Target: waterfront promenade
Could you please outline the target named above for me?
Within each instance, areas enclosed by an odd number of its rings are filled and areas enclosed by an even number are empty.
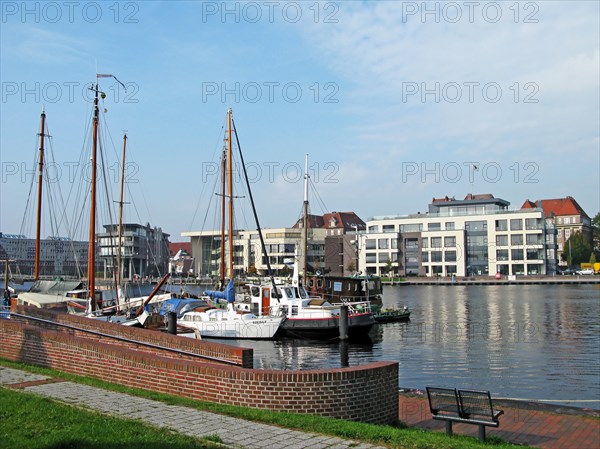
[[[27,391],[74,405],[125,418],[138,419],[155,426],[169,428],[188,435],[198,437],[218,434],[227,447],[246,448],[287,448],[292,449],[325,448],[379,448],[379,446],[328,436],[287,429],[276,426],[257,423],[181,406],[168,405],[161,402],[62,380],[11,368],[0,366],[0,386]],[[508,406],[500,404],[505,413],[501,418],[500,429],[488,429],[488,436],[497,436],[507,441],[521,445],[529,445],[547,449],[596,449],[600,438],[600,420],[598,411],[584,410],[515,402]],[[426,397],[402,394],[400,398],[400,418],[410,426],[443,432],[444,424],[430,419]],[[455,433],[476,436],[477,426],[455,425]]]
[[[394,281],[393,283],[388,279],[382,279],[382,284],[387,285],[403,286],[434,285],[503,285],[571,285],[600,284],[600,275],[557,275],[555,276],[518,276],[514,278],[503,276],[499,280],[492,276],[460,277],[408,277],[401,281]]]
[[[500,428],[487,427],[487,437],[495,436],[515,444],[532,446],[547,449],[597,449],[600,441],[600,410],[581,409],[529,402],[512,401],[508,402],[494,401],[494,408],[504,410],[504,415],[500,416]],[[426,395],[400,394],[400,419],[410,426],[435,431],[445,432],[445,422],[432,420]],[[477,437],[478,426],[454,423],[453,429],[455,434],[462,434]]]

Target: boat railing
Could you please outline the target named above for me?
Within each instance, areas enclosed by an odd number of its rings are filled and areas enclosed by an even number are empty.
[[[348,301],[342,298],[342,304],[348,306],[349,314],[372,313],[370,301]]]

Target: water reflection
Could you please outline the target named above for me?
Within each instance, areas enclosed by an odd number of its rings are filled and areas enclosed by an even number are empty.
[[[352,366],[380,360],[398,361],[400,373],[399,386],[422,389],[427,385],[443,385],[491,390],[495,396],[533,399],[564,400],[581,400],[568,405],[600,408],[600,286],[591,285],[571,286],[399,286],[384,288],[384,307],[408,305],[412,311],[410,322],[379,325],[372,331],[370,345],[349,343],[346,356],[338,343],[294,340],[238,342],[241,346],[254,348],[255,366],[268,369],[316,369],[326,367],[339,367],[346,363]],[[595,403],[581,402],[582,399],[596,399]]]

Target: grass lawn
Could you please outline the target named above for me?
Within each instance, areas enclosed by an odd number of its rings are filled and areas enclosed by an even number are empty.
[[[84,384],[143,397],[175,405],[180,405],[262,423],[276,425],[286,428],[316,433],[401,449],[482,449],[486,448],[515,449],[517,446],[502,441],[496,437],[489,437],[485,444],[475,438],[458,435],[447,437],[443,432],[433,432],[415,428],[407,428],[401,423],[395,426],[386,426],[347,421],[310,415],[276,412],[225,405],[199,401],[116,385],[90,378],[76,376],[44,368],[16,363],[0,359],[0,365],[60,378]],[[1,401],[5,391],[1,389],[2,395],[0,399],[0,448],[42,448],[46,449],[81,448],[101,449],[105,447],[114,448],[128,447],[151,449],[162,447],[173,449],[205,446],[192,446],[191,440],[187,438],[181,441],[189,441],[188,445],[173,443],[161,446],[160,442],[153,446],[139,442],[140,446],[134,446],[134,441],[118,432],[111,437],[101,441],[118,441],[118,445],[106,446],[97,442],[99,438],[103,438],[103,426],[88,427],[82,424],[81,429],[62,433],[63,438],[82,438],[86,432],[92,436],[88,445],[52,445],[48,443],[40,446],[4,445],[5,428],[4,423],[5,407]],[[37,428],[38,417],[23,417],[33,421],[31,432]],[[141,426],[134,421],[129,421],[132,430]],[[83,413],[80,409],[74,408],[72,413],[76,416]],[[168,432],[155,431],[160,435],[171,436]],[[94,413],[90,415],[103,419]],[[11,394],[26,395],[19,392]],[[518,448],[525,449],[525,445]],[[119,422],[123,420],[113,420]]]
[[[29,393],[0,388],[0,448],[13,449],[116,449],[124,448],[139,449],[156,449],[165,448],[172,449],[215,448],[220,446],[215,444],[146,425],[138,421],[117,418],[63,404]]]

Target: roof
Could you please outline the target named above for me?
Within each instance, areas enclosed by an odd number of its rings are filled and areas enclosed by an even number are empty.
[[[336,229],[343,229],[346,231],[365,230],[366,226],[365,222],[353,212],[330,212],[332,213],[327,213],[321,216],[309,214],[308,217],[308,227],[311,228]],[[292,226],[295,228],[299,228],[302,222],[302,217]]]
[[[193,254],[192,253],[192,246],[191,242],[171,242],[173,243],[169,243],[169,252],[171,257],[175,256],[180,250],[186,251],[185,252],[189,255]]]
[[[540,200],[533,202],[527,199],[521,207],[522,209],[542,207],[545,217],[556,216],[568,216],[579,215],[588,218],[590,217],[586,213],[573,197],[569,196],[565,198]]]

